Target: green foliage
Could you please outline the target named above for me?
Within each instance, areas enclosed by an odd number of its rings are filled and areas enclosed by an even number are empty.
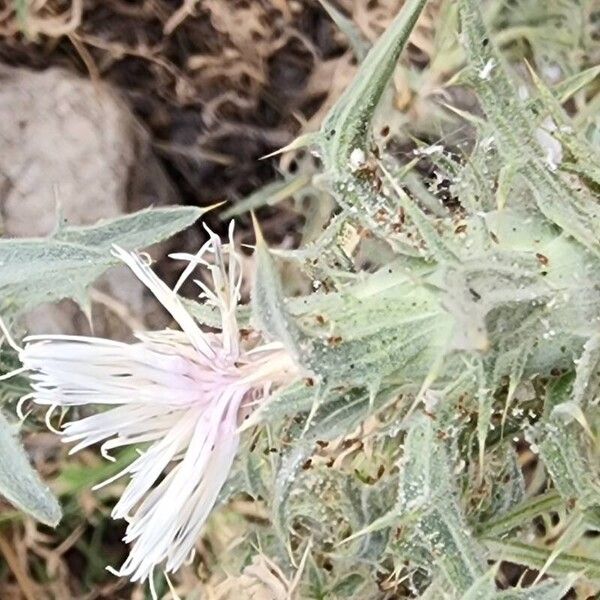
[[[487,29],[477,1],[459,1],[460,38],[466,63],[458,80],[477,97],[485,119],[459,112],[474,132],[468,153],[441,145],[418,144],[415,160],[402,165],[378,143],[372,129],[378,105],[423,3],[409,1],[361,65],[357,77],[327,117],[315,147],[323,159],[324,181],[342,210],[318,242],[318,252],[307,248],[286,255],[310,274],[320,273],[319,291],[301,298],[283,299],[281,288],[269,295],[272,315],[282,306],[281,335],[272,326],[265,329],[292,349],[313,380],[279,392],[255,413],[247,427],[266,422],[286,439],[286,452],[274,468],[274,493],[268,500],[282,543],[313,536],[315,556],[338,560],[341,552],[329,546],[346,533],[346,565],[361,563],[354,542],[379,533],[388,541],[372,557],[379,571],[402,583],[393,588],[401,597],[496,598],[561,598],[577,579],[597,586],[597,564],[584,541],[600,505],[597,441],[597,324],[600,320],[597,153],[562,103],[593,83],[598,70],[574,71],[571,51],[557,52],[553,60],[566,60],[562,81],[551,87],[533,72],[529,81],[515,71],[496,45],[509,46],[508,34],[495,33],[507,14],[492,9],[485,14],[493,29]],[[321,445],[336,437],[352,439],[353,430],[376,417],[379,434],[369,459],[358,456],[335,464],[350,480],[361,481],[361,471],[378,462],[398,471],[398,493],[359,524],[345,517],[336,532],[324,524],[345,498],[317,498],[331,476],[307,491],[304,469],[322,455]],[[361,242],[371,267],[362,273],[357,258],[346,252],[349,262],[330,260],[347,242],[337,233],[363,228],[386,242],[393,253],[379,255]],[[503,563],[489,571],[488,562],[506,560],[541,571],[555,579],[531,587],[500,592],[495,586]],[[545,492],[524,478],[517,458],[523,449],[527,443],[541,465]],[[561,531],[547,548],[536,536],[534,521],[557,511],[563,515]],[[448,180],[452,203],[441,201],[436,188],[415,169],[422,162]],[[547,33],[541,24],[536,29],[533,53],[545,53],[540,42]],[[270,286],[258,252],[257,288]],[[292,331],[302,343],[285,341]],[[529,89],[525,99],[518,87]]]
[[[58,502],[36,473],[30,466],[26,454],[18,440],[16,427],[10,424],[0,412],[0,491],[13,505],[29,514],[41,522],[51,526],[56,526],[61,519],[61,510]]]
[[[600,229],[598,127],[593,117],[598,69],[580,57],[582,48],[594,52],[582,23],[591,23],[588,2],[551,1],[546,21],[536,1],[443,2],[448,21],[433,45],[449,62],[436,58],[431,69],[453,64],[446,97],[436,109],[451,106],[464,140],[448,130],[448,118],[406,130],[412,152],[396,152],[374,130],[399,58],[427,2],[408,0],[386,32],[364,57],[354,81],[331,110],[318,134],[305,136],[286,150],[309,144],[322,161],[322,174],[304,173],[270,185],[225,212],[224,218],[283,201],[313,187],[339,208],[308,243],[293,251],[269,250],[256,226],[255,276],[250,305],[239,308],[239,322],[284,345],[302,369],[301,379],[276,391],[244,422],[242,447],[219,503],[242,493],[267,509],[268,524],[252,524],[231,557],[239,571],[260,548],[291,581],[297,576],[300,598],[375,598],[558,599],[583,584],[600,593],[598,543],[587,533],[600,531],[600,458],[598,452],[600,366]],[[16,316],[42,300],[70,297],[83,302],[85,288],[114,261],[108,252],[111,242],[138,248],[172,233],[200,216],[192,209],[150,212],[91,228],[59,230],[50,240],[0,241],[0,312]],[[327,2],[322,2],[362,58],[365,49],[354,24]],[[220,325],[214,310],[188,300],[186,305],[198,321],[213,327]],[[306,277],[290,291],[286,277],[289,263]],[[540,581],[523,588],[518,581],[526,569],[537,570]],[[431,144],[413,138],[438,126],[442,136]],[[519,566],[519,577],[509,580],[507,562]],[[549,77],[547,69],[558,64],[560,77]]]
[[[88,306],[87,288],[110,267],[119,264],[119,260],[110,254],[111,246],[115,244],[129,250],[146,247],[170,236],[195,222],[206,210],[193,207],[177,207],[144,211],[87,227],[59,227],[49,239],[0,239],[0,314],[4,317],[17,316],[41,303],[71,298],[80,304],[85,310]]]
[[[392,75],[398,59],[427,0],[408,0],[392,24],[366,56],[355,79],[344,93],[326,118],[322,128],[325,167],[335,176],[343,176],[348,169],[352,153],[357,149],[366,153],[369,135],[369,124],[374,111]]]

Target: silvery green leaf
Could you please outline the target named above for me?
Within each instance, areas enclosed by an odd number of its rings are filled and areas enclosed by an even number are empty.
[[[26,453],[18,439],[16,428],[9,423],[0,412],[0,494],[19,509],[25,512],[41,522],[50,526],[56,526],[62,517],[61,509],[57,500],[47,486],[33,469],[30,464]]]
[[[313,447],[313,443],[303,440],[294,445],[285,456],[282,457],[280,466],[276,473],[272,495],[272,505],[273,523],[280,538],[284,540],[287,539],[287,526],[289,518],[287,507],[290,496],[293,490],[296,477],[302,466],[310,455]]]
[[[311,177],[307,175],[301,174],[288,180],[278,181],[268,184],[258,190],[247,197],[238,201],[220,215],[221,219],[225,220],[257,209],[264,206],[272,206],[298,193],[310,183]]]
[[[585,344],[581,355],[577,363],[575,379],[573,383],[572,400],[576,405],[583,406],[596,402],[600,385],[600,335],[593,335]]]
[[[600,66],[592,66],[561,81],[554,86],[549,91],[559,104],[563,104],[570,98],[579,91],[595,81],[600,74]],[[540,97],[535,97],[527,105],[528,109],[536,113],[540,113],[544,111],[544,100]]]
[[[309,457],[314,447],[316,441],[329,441],[353,429],[372,412],[386,405],[394,396],[393,391],[385,390],[376,395],[373,401],[367,389],[352,389],[344,393],[338,393],[314,411],[308,412],[308,424],[304,421],[295,428],[303,433],[298,435],[299,439],[282,458],[275,476],[275,485],[272,497],[275,524],[280,534],[284,534],[287,521],[289,517],[288,500],[296,488],[297,476],[302,466]]]
[[[357,148],[365,151],[369,128],[374,112],[391,77],[400,55],[421,12],[426,4],[426,0],[409,0],[402,7],[394,21],[368,53],[352,83],[345,91],[326,118],[322,129],[325,137],[326,163],[336,169],[344,170],[348,169],[351,153]]]
[[[486,554],[478,543],[471,537],[457,506],[450,504],[440,504],[420,520],[415,530],[415,535],[420,536],[426,540],[426,546],[443,574],[454,588],[461,594],[471,586],[484,569]]]
[[[405,440],[401,476],[399,485],[398,506],[400,510],[407,511],[422,506],[428,506],[436,502],[437,497],[448,497],[452,489],[451,480],[449,476],[450,466],[445,450],[437,438],[435,429],[430,418],[422,415],[416,415],[413,420]]]
[[[188,227],[213,207],[204,208],[189,206],[178,206],[176,207],[153,208],[143,210],[114,219],[102,220],[91,226],[66,227],[58,229],[50,239],[70,243],[77,246],[94,248],[101,251],[107,251],[115,244],[127,250],[140,249],[167,238]]]
[[[419,256],[419,251],[411,230],[396,236],[394,225],[397,220],[399,208],[396,199],[388,194],[380,195],[381,179],[373,173],[370,152],[371,125],[376,109],[391,78],[400,55],[425,5],[427,0],[410,0],[405,3],[392,23],[371,49],[359,68],[357,75],[328,114],[321,128],[321,150],[327,176],[327,182],[337,203],[354,214],[356,218],[379,236],[392,243],[395,250],[410,256]]]
[[[365,59],[370,47],[369,41],[365,39],[360,30],[352,20],[347,17],[331,3],[327,0],[319,0],[320,3],[337,26],[344,34],[347,37],[356,59],[361,62]]]
[[[546,581],[540,584],[522,589],[513,589],[500,592],[494,597],[494,600],[562,600],[572,587],[577,578],[577,575],[572,575],[558,581]]]
[[[296,323],[291,317],[286,307],[279,274],[274,264],[262,235],[255,220],[255,234],[257,238],[255,254],[256,262],[256,272],[251,301],[252,315],[253,322],[264,332],[274,339],[283,343],[290,354],[301,360],[301,343],[305,343]]]
[[[575,164],[571,163],[571,169],[582,174],[586,178],[600,186],[600,164],[595,152],[583,135],[577,131],[570,116],[563,108],[560,102],[534,71],[530,68],[530,74],[538,92],[543,108],[549,114],[553,128],[552,137],[560,143],[558,145],[561,149],[561,154],[570,153]],[[598,67],[587,71],[587,77],[597,77],[600,71]],[[587,79],[583,72],[580,83],[584,85]]]
[[[579,506],[583,508],[598,505],[600,496],[600,467],[594,457],[592,443],[582,432],[580,425],[575,422],[566,422],[554,411],[555,407],[568,402],[570,395],[570,377],[563,377],[549,388],[544,417],[534,430],[536,443],[541,457],[558,491],[564,499],[577,498]]]
[[[326,385],[366,385],[376,390],[386,379],[420,385],[448,348],[455,319],[442,306],[440,298],[421,276],[418,270],[413,273],[391,268],[386,268],[334,293],[315,295],[298,316],[300,325],[306,336],[312,339],[311,348],[303,354],[304,360]]]
[[[585,190],[576,191],[547,160],[541,147],[535,140],[532,119],[507,73],[504,59],[496,49],[484,24],[481,14],[481,4],[476,0],[461,0],[459,5],[463,42],[468,56],[472,83],[476,90],[483,109],[494,127],[494,144],[505,164],[518,164],[524,182],[535,201],[538,210],[549,220],[557,225],[596,255],[600,254],[600,207]]]
[[[496,600],[496,591],[495,579],[498,569],[496,565],[490,569],[474,581],[472,585],[461,595],[461,600]]]
[[[378,521],[393,504],[397,493],[398,479],[397,475],[391,475],[374,485],[355,486],[349,489],[348,494],[354,505],[359,516],[359,521],[356,525],[357,530],[368,528],[371,523]],[[355,556],[371,562],[383,555],[389,542],[391,531],[388,527],[377,530],[367,531],[358,538]]]
[[[48,240],[0,240],[0,315],[18,315],[44,302],[51,302],[70,297],[85,307],[86,303],[86,288],[108,268],[116,263],[116,259],[107,252],[103,252],[91,247],[82,246],[64,242]]]
[[[0,315],[19,315],[41,303],[70,298],[85,306],[87,301],[87,287],[110,267],[120,263],[110,252],[111,245],[116,244],[130,250],[145,247],[162,240],[195,222],[207,209],[188,207],[177,207],[143,211],[91,226],[62,228],[52,237],[45,239],[0,239]]]
[[[553,490],[540,495],[535,496],[520,503],[504,514],[499,516],[495,516],[489,520],[479,525],[476,529],[476,534],[488,537],[499,537],[515,529],[523,527],[532,521],[535,517],[559,508],[564,505],[564,501],[556,491]]]
[[[598,465],[593,463],[590,454],[590,450],[586,447],[587,441],[582,440],[581,429],[577,423],[563,424],[558,418],[540,426],[536,436],[536,442],[539,449],[540,456],[561,495],[565,498],[577,498],[582,507],[597,505],[600,497],[600,480],[598,470]]]
[[[484,573],[484,551],[471,535],[460,510],[452,478],[452,469],[445,449],[437,434],[431,418],[420,415],[414,418],[405,441],[404,454],[401,473],[397,506],[393,509],[398,515],[409,512],[419,513],[411,534],[425,547],[450,583],[459,593],[465,593]]]
[[[509,561],[518,564],[525,565],[533,569],[541,569],[550,557],[552,550],[528,544],[519,540],[509,539],[484,538],[480,541],[487,547],[490,557],[496,560]],[[600,560],[593,557],[567,553],[562,553],[548,568],[548,574],[561,577],[568,576],[574,573],[582,573],[586,579],[596,582],[600,582]]]

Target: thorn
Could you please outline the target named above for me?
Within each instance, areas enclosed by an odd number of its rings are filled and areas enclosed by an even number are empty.
[[[311,132],[301,135],[293,140],[292,142],[287,145],[268,154],[261,157],[260,156],[260,160],[264,160],[290,151],[300,149],[305,147],[318,140],[320,136],[318,133]]]
[[[253,227],[255,235],[256,242],[255,244],[256,248],[267,246],[266,245],[262,232],[260,225],[253,210],[251,211],[251,215]]]

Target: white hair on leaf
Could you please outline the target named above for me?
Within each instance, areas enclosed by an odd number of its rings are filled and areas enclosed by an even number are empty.
[[[71,453],[101,442],[101,454],[111,461],[111,451],[124,446],[144,445],[137,458],[101,486],[127,475],[131,477],[111,516],[129,521],[124,540],[132,545],[130,554],[116,574],[141,582],[151,579],[154,569],[162,565],[169,573],[177,570],[192,555],[196,541],[226,479],[238,450],[240,409],[268,392],[275,385],[286,384],[297,376],[297,368],[280,342],[246,347],[241,339],[235,313],[240,297],[242,271],[239,257],[234,250],[232,224],[229,230],[229,243],[225,245],[209,229],[209,239],[196,254],[176,254],[172,256],[188,263],[176,285],[177,290],[198,266],[208,269],[212,277],[212,289],[202,282],[201,289],[208,302],[219,309],[222,319],[221,333],[207,333],[198,326],[174,291],[168,288],[138,256],[115,246],[113,251],[154,294],[182,329],[136,333],[137,341],[131,344],[86,336],[49,335],[28,337],[19,353],[24,369],[28,371],[33,390],[30,399],[49,407],[48,418],[54,408],[103,404],[107,409],[65,424],[60,432],[65,442],[74,443]]]

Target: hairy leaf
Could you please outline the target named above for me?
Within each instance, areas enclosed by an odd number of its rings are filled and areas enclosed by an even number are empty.
[[[62,516],[60,505],[47,486],[40,478],[30,465],[26,452],[18,440],[15,426],[10,425],[4,416],[0,412],[0,493],[18,508],[45,524],[56,527]]]
[[[105,271],[120,262],[109,252],[113,243],[130,250],[148,246],[170,236],[195,222],[207,209],[188,207],[178,207],[143,211],[91,226],[62,228],[48,239],[0,239],[0,314],[17,316],[41,303],[70,298],[87,307],[87,287]]]

